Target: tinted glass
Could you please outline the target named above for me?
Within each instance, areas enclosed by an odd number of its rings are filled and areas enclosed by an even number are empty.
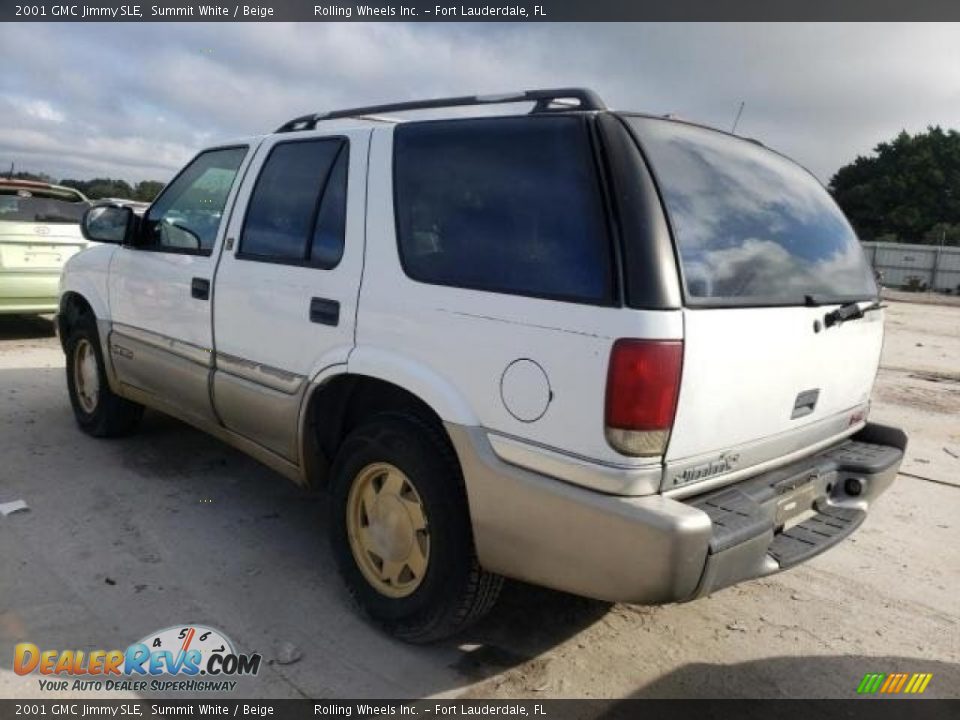
[[[627,120],[636,131],[655,171],[673,227],[689,299],[715,304],[803,303],[806,294],[822,299],[868,298],[876,295],[876,287],[857,238],[846,219],[822,185],[802,167],[757,144],[718,132],[681,123],[634,117]]]
[[[246,152],[246,146],[208,151],[200,155],[170,183],[150,208],[144,224],[143,243],[161,248],[209,251],[213,247],[222,218],[226,201]]]
[[[0,221],[31,222],[54,224],[78,224],[89,205],[78,196],[72,195],[57,195],[28,190],[0,188]]]
[[[345,145],[339,153],[323,194],[322,201],[315,225],[310,254],[309,258],[312,264],[328,268],[335,266],[342,256],[344,247],[347,191],[348,152]]]
[[[258,178],[248,208],[240,244],[240,255],[252,258],[288,262],[307,262],[330,268],[339,261],[343,247],[346,188],[347,145],[341,140],[316,140],[276,144],[271,152]]]
[[[609,301],[611,294],[609,245],[585,120],[579,117],[503,118],[415,123],[399,126],[395,132],[395,178],[399,244],[404,266],[411,278],[427,282],[508,293],[597,302]]]

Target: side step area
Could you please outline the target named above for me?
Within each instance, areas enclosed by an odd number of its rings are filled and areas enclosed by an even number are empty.
[[[819,501],[816,505],[817,514],[776,535],[768,550],[768,554],[777,561],[782,570],[800,563],[834,545],[849,535],[860,526],[867,514],[863,511],[853,508],[831,507]]]

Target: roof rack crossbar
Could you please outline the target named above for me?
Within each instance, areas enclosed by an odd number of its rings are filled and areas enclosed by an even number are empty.
[[[585,88],[561,88],[532,90],[495,95],[459,96],[352,108],[301,116],[287,122],[274,132],[280,133],[315,129],[319,121],[419,110],[525,102],[536,102],[530,114],[573,110],[588,111],[605,110],[606,106],[601,98],[592,90]],[[577,100],[575,105],[570,104],[569,100]]]

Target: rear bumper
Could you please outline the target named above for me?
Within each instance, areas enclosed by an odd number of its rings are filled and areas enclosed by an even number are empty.
[[[0,270],[0,314],[18,314],[51,313],[56,311],[58,303],[58,288],[60,271],[40,272],[17,272]]]
[[[907,438],[901,430],[870,424],[857,434],[810,457],[709,493],[681,501],[658,495],[623,497],[596,492],[507,464],[495,455],[482,429],[447,425],[463,467],[478,557],[485,568],[518,579],[603,600],[652,604],[691,600],[735,583],[792,567],[839,543],[861,524],[872,502],[892,483],[902,460]],[[853,495],[855,479],[861,491]]]

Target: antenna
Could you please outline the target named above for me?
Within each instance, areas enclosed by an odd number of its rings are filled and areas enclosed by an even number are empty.
[[[734,134],[740,119],[745,106],[745,101],[741,101],[741,102],[731,129],[731,134]]]

